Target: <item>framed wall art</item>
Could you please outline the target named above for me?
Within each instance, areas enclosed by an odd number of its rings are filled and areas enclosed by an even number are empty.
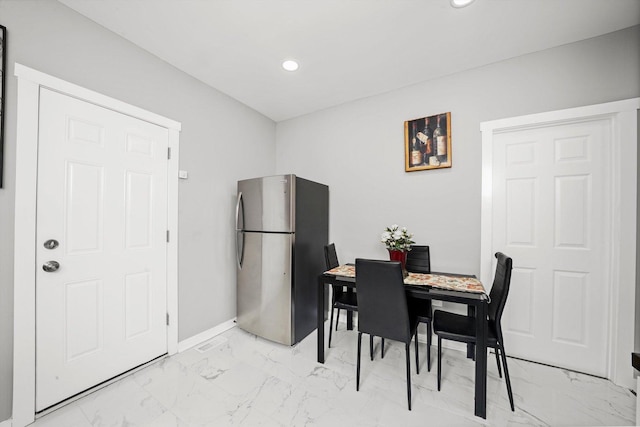
[[[0,188],[3,188],[3,157],[4,135],[5,100],[5,88],[6,54],[6,28],[0,24]]]
[[[447,112],[404,122],[405,171],[410,172],[414,171],[444,168],[450,168],[452,165],[451,144],[451,113]]]

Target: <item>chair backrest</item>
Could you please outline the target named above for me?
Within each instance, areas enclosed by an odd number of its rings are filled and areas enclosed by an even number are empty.
[[[326,269],[329,270],[335,267],[339,266],[338,259],[334,243],[324,246],[324,250],[325,258]]]
[[[358,297],[358,328],[360,332],[407,343],[411,340],[410,324],[406,297],[401,266],[400,262],[360,259],[356,259],[356,286]]]
[[[429,246],[416,245],[412,245],[411,250],[407,252],[406,269],[407,271],[417,273],[431,273],[430,262],[430,257]]]
[[[506,255],[498,251],[495,255],[497,259],[497,263],[495,275],[492,287],[490,293],[490,301],[488,309],[489,320],[490,324],[495,324],[500,331],[500,324],[501,318],[506,302],[510,286],[512,267],[512,259]]]

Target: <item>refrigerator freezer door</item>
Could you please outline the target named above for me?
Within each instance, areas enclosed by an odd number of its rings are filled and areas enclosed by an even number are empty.
[[[246,231],[289,232],[295,232],[293,217],[294,207],[292,202],[294,190],[295,176],[291,175],[281,175],[238,181],[237,226]]]
[[[237,281],[237,323],[239,327],[247,331],[270,340],[289,345],[293,344],[292,327],[292,251],[294,234],[263,233],[243,232],[244,238],[242,266],[238,270]]]

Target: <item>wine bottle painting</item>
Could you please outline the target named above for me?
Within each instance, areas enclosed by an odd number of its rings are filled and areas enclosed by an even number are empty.
[[[448,168],[452,166],[451,145],[451,112],[434,115],[404,122],[405,144],[405,172],[443,168]]]

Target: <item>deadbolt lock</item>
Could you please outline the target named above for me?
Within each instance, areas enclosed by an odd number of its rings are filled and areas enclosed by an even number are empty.
[[[46,241],[43,246],[47,249],[51,250],[56,248],[59,246],[59,242],[57,240],[53,239],[50,239]]]

